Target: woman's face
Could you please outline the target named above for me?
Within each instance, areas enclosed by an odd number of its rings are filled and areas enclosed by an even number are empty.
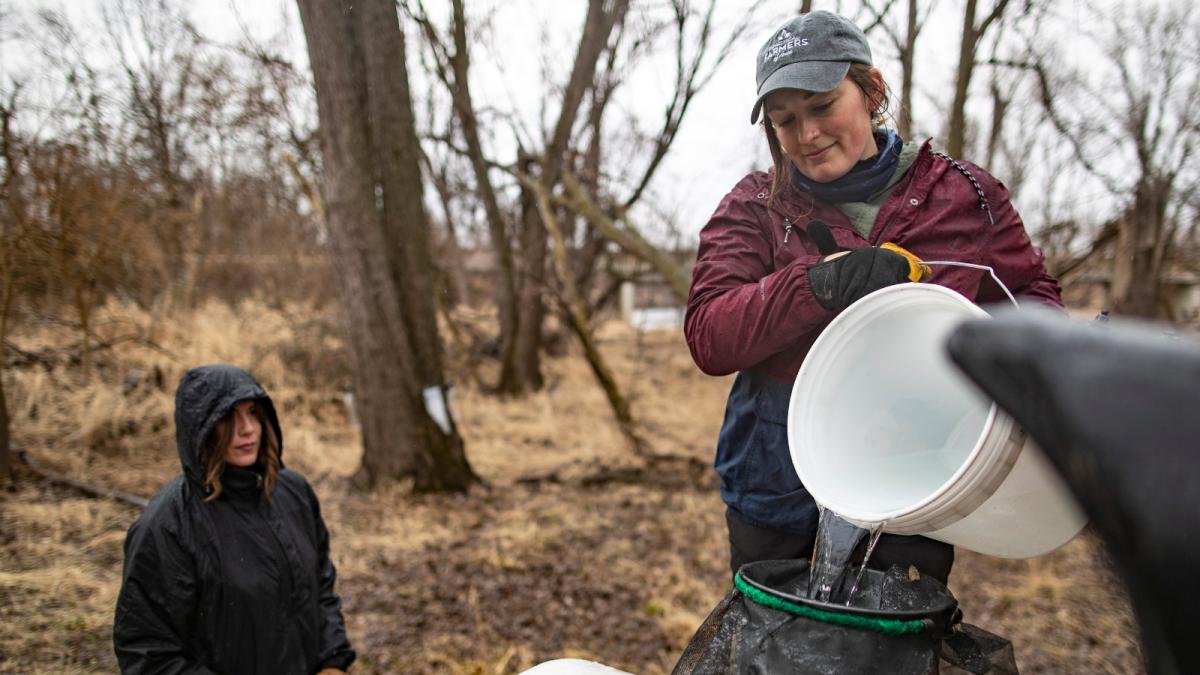
[[[860,88],[847,77],[832,91],[821,93],[792,89],[777,90],[766,97],[765,109],[783,152],[803,175],[813,181],[824,183],[844,176],[858,161],[875,155],[878,151],[874,139],[870,111],[871,104]]]
[[[262,430],[260,421],[256,412],[256,402],[252,400],[245,400],[237,403],[231,411],[227,420],[233,426],[228,446],[224,449],[224,459],[227,464],[240,467],[248,467],[254,465],[258,458]]]

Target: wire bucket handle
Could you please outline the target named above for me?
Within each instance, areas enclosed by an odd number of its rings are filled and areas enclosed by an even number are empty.
[[[999,278],[992,267],[984,265],[954,261],[927,261],[922,260],[922,264],[933,266],[955,266],[983,270],[988,272],[991,277],[999,286],[1015,307],[1019,308],[1019,304],[1008,288]]]

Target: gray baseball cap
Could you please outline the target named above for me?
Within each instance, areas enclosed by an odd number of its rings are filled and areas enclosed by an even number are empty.
[[[757,68],[758,97],[752,109],[751,124],[757,122],[765,97],[778,89],[797,89],[815,92],[827,92],[837,87],[845,77],[852,62],[872,64],[871,50],[864,32],[847,19],[826,11],[813,11],[799,16],[789,21],[769,38],[758,53]]]

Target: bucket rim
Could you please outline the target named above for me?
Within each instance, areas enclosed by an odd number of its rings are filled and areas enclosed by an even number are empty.
[[[737,589],[759,604],[777,605],[779,601],[796,607],[774,606],[778,609],[828,623],[840,623],[873,631],[897,634],[926,632],[952,623],[958,607],[958,601],[946,585],[930,577],[922,576],[918,583],[932,592],[939,602],[920,609],[885,609],[832,603],[813,599],[774,587],[759,577],[759,573],[771,573],[779,570],[800,575],[807,573],[809,561],[802,559],[756,561],[744,564],[735,575],[734,582]],[[888,575],[885,571],[867,567],[863,574],[877,581]],[[856,575],[862,566],[851,566],[846,569],[849,574]]]

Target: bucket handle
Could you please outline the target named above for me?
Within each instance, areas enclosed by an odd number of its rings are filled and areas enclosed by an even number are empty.
[[[964,267],[988,271],[991,277],[999,286],[1015,307],[1019,308],[1017,301],[1006,285],[1002,282],[996,274],[993,268],[989,266],[963,262],[955,261],[928,261],[922,260],[921,263],[926,265],[955,266]]]

